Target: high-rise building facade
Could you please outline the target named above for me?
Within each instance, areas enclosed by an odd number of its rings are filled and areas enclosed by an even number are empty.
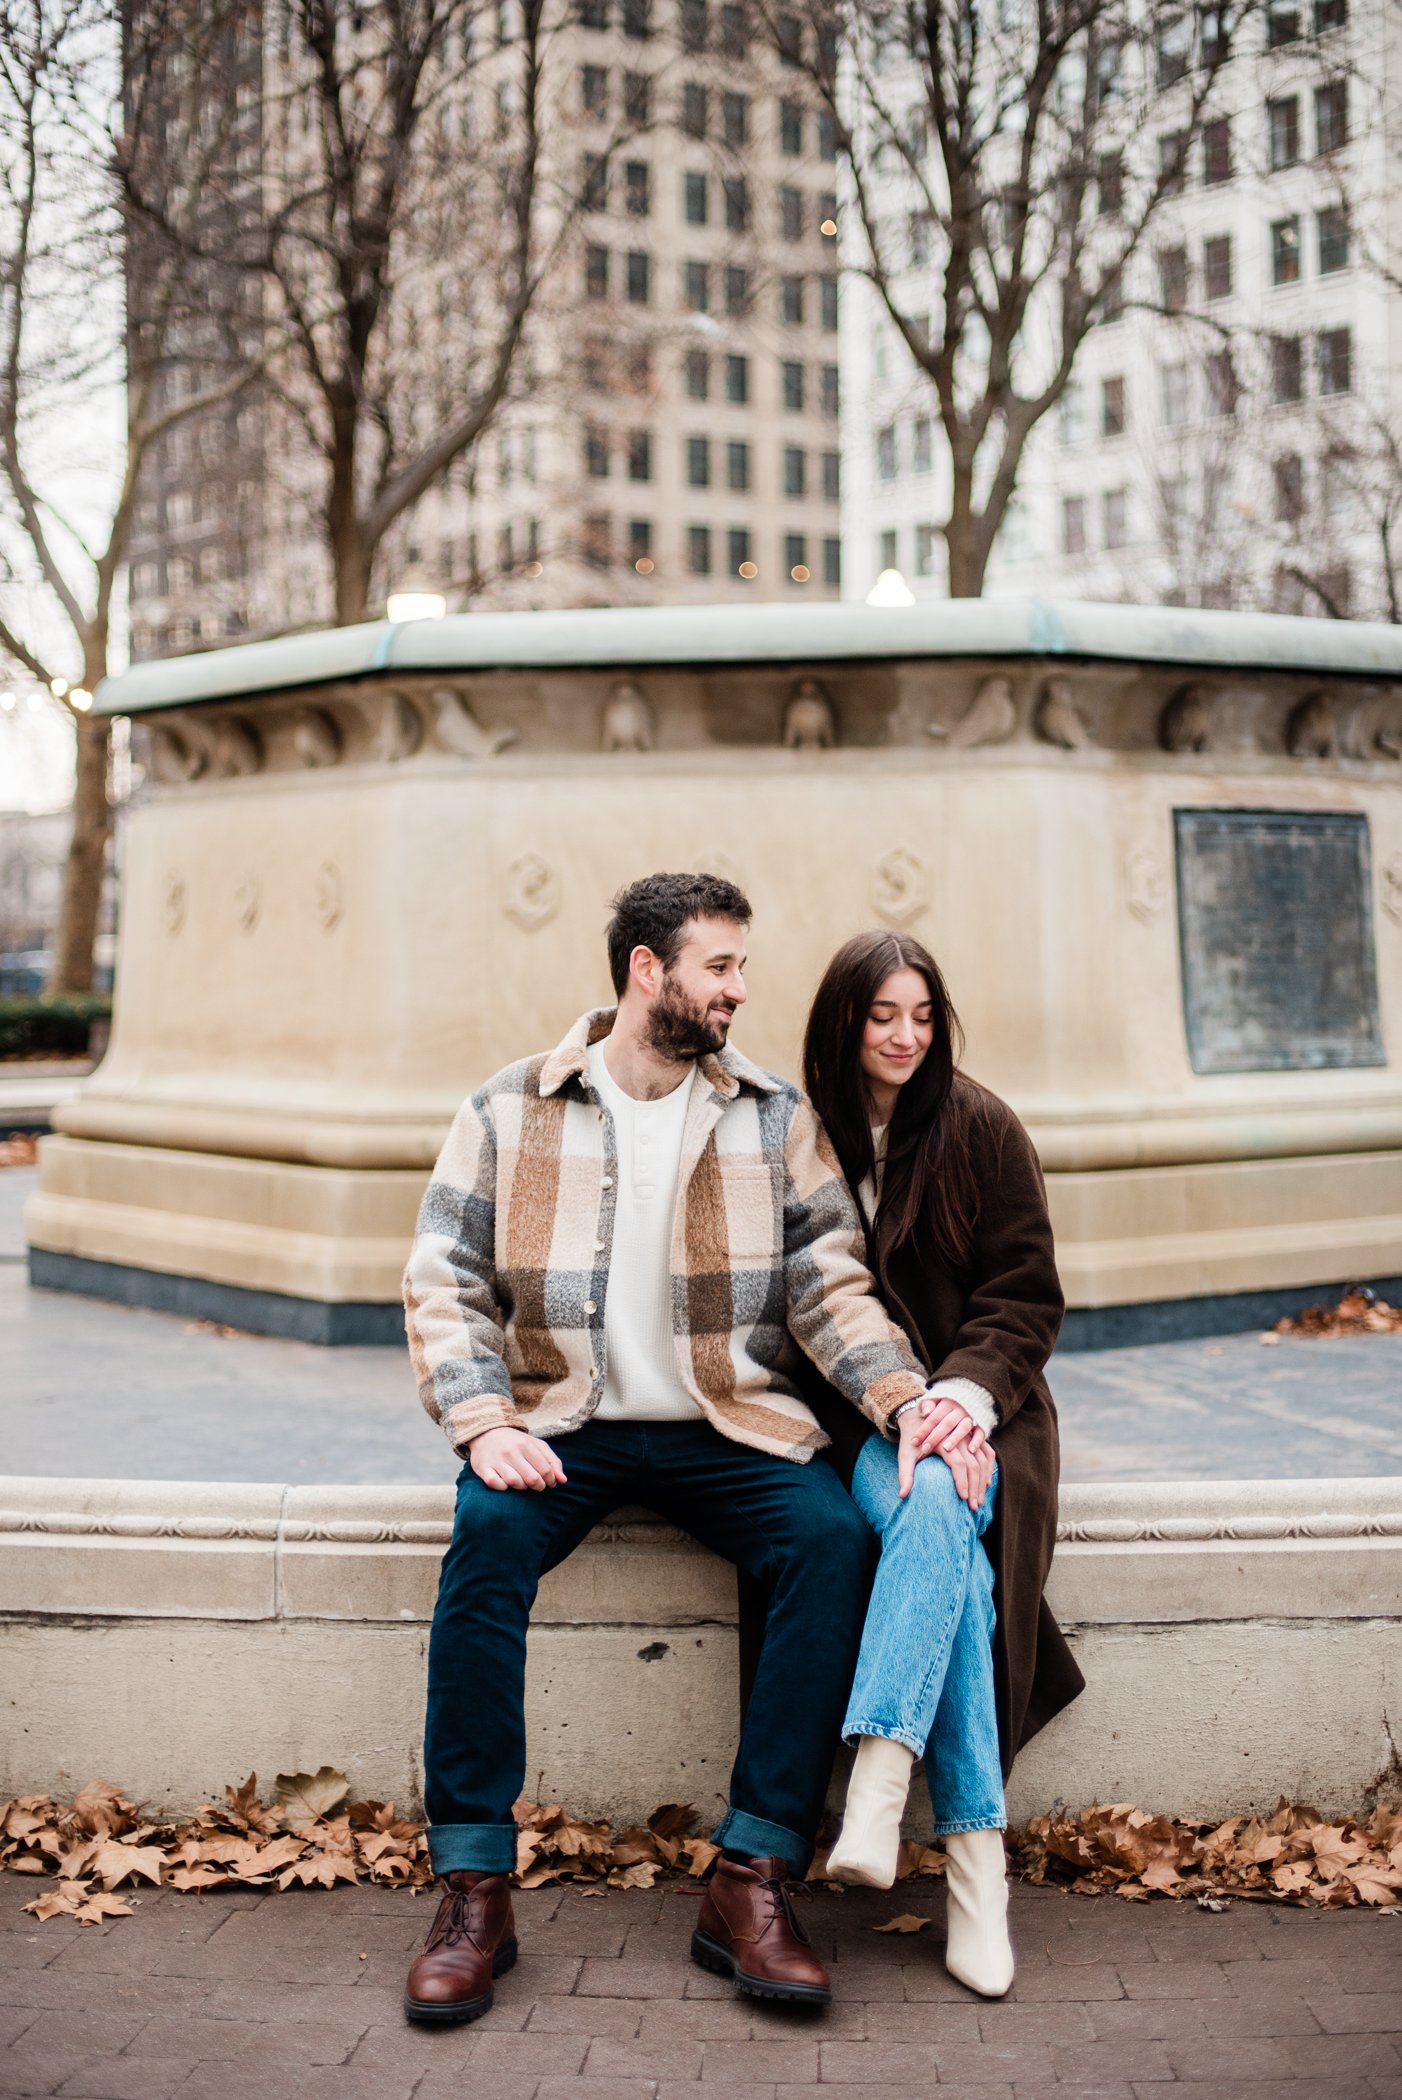
[[[758,38],[738,0],[576,0],[550,41],[553,107],[540,174],[542,244],[557,243],[503,401],[482,437],[388,531],[376,569],[372,608],[398,587],[435,591],[454,609],[838,596],[841,582],[835,143],[783,41]],[[319,470],[275,384],[179,426],[159,446],[143,491],[130,568],[134,654],[148,655],[326,622],[332,600],[330,569],[313,502]],[[491,320],[467,258],[425,271],[405,294],[396,354],[426,416],[453,414],[465,338]],[[309,144],[286,48],[267,9],[235,92],[258,125],[263,195],[269,201]],[[445,64],[439,137],[466,136],[500,118],[489,53],[455,79]],[[475,24],[510,56],[513,0]],[[229,482],[212,479],[212,462],[228,462]]]
[[[1388,269],[1399,167],[1398,107],[1387,103],[1402,47],[1402,13],[1385,0],[1273,0],[1244,19],[1216,76],[1177,180],[1125,274],[1120,302],[1085,338],[1069,386],[1027,442],[1015,497],[994,547],[985,588],[1127,600],[1393,618],[1386,543],[1402,460],[1402,299]],[[916,596],[944,596],[948,480],[936,396],[869,288],[853,286],[843,304],[845,594],[862,598],[883,569],[897,569]],[[1148,130],[1125,144],[1152,168],[1170,153],[1216,11],[1159,9],[1159,78]],[[938,251],[908,254],[901,296],[934,303]],[[909,200],[901,173],[876,170],[872,178],[893,217]],[[1104,179],[1096,208],[1109,216],[1125,208]],[[1026,334],[1036,355],[1036,302]]]

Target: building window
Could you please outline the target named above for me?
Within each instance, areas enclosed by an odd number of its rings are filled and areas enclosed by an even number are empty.
[[[635,217],[646,217],[650,210],[650,171],[647,163],[629,160],[624,167],[625,207],[628,215]]]
[[[1065,555],[1074,556],[1083,554],[1087,547],[1086,522],[1087,510],[1086,499],[1082,496],[1066,496],[1062,502],[1062,550]]]
[[[1351,329],[1343,327],[1320,332],[1318,339],[1318,362],[1319,390],[1322,395],[1343,395],[1351,392]]]
[[[1295,164],[1299,158],[1299,111],[1298,96],[1289,96],[1269,101],[1267,105],[1268,122],[1269,166],[1273,172]]]
[[[1274,49],[1297,39],[1300,33],[1300,9],[1297,0],[1268,0],[1267,11],[1267,49]]]
[[[594,426],[587,426],[584,435],[584,454],[586,474],[592,478],[608,478],[610,464],[607,434]]]
[[[695,138],[705,138],[708,126],[708,89],[698,83],[685,83],[682,92],[681,127],[684,133]]]
[[[787,498],[800,498],[806,495],[806,455],[803,449],[791,446],[784,448],[783,461],[784,493]]]
[[[1160,367],[1160,389],[1162,422],[1168,427],[1180,427],[1188,421],[1188,375],[1186,365],[1180,362]]]
[[[736,60],[745,58],[748,53],[749,35],[745,8],[731,0],[722,6],[720,12],[719,42],[721,54],[728,59]]]
[[[687,261],[683,267],[683,302],[689,311],[705,313],[709,311],[710,301],[710,280],[709,265],[700,261]]]
[[[709,398],[711,365],[710,354],[704,350],[690,349],[686,352],[685,365],[686,390],[689,398],[703,400]]]
[[[701,525],[691,525],[687,531],[687,558],[690,573],[697,576],[710,576],[712,567],[712,537],[710,527]]]
[[[583,211],[594,213],[607,210],[608,194],[608,162],[606,156],[594,153],[585,153],[582,162],[581,195],[581,207]]]
[[[727,470],[727,485],[732,492],[747,492],[751,485],[750,444],[743,440],[728,440],[726,448]]]
[[[787,276],[780,281],[780,317],[782,324],[788,326],[801,325],[804,318],[804,279],[800,276]]]
[[[687,224],[697,226],[706,225],[708,218],[708,179],[704,173],[686,172],[683,179],[684,199],[684,216]]]
[[[821,455],[822,491],[824,500],[831,503],[837,503],[840,499],[840,454],[835,451],[826,451]]]
[[[1341,79],[1316,88],[1314,98],[1316,154],[1324,157],[1339,150],[1348,143],[1349,134],[1347,81]]]
[[[1276,286],[1297,283],[1300,277],[1300,221],[1296,215],[1273,223],[1271,227],[1271,264],[1272,284]]]
[[[585,251],[585,294],[592,299],[606,297],[608,292],[608,269],[609,257],[607,248],[596,245],[588,245]]]
[[[1158,165],[1160,181],[1164,195],[1177,195],[1183,190],[1186,155],[1186,134],[1180,130],[1160,135],[1158,141]]]
[[[649,76],[629,71],[624,74],[624,105],[626,118],[630,126],[646,130],[651,121],[651,81]]]
[[[790,581],[799,584],[807,583],[810,579],[810,571],[807,564],[807,544],[805,534],[789,533],[784,536],[784,562]]]
[[[878,430],[876,442],[876,453],[877,475],[880,480],[888,482],[896,479],[898,471],[897,432],[894,425],[888,425]]]
[[[733,405],[747,405],[749,400],[749,360],[745,355],[728,354],[725,361],[725,384],[726,400]]]
[[[1318,249],[1318,268],[1321,275],[1332,274],[1348,268],[1350,260],[1350,237],[1347,213],[1341,205],[1320,210],[1317,219]]]
[[[578,0],[576,12],[579,25],[587,30],[604,31],[609,27],[609,15],[608,0]]]
[[[637,40],[645,39],[651,34],[650,0],[623,0],[622,16],[624,35]]]
[[[1117,272],[1106,279],[1101,289],[1100,298],[1099,325],[1108,326],[1117,323],[1123,318],[1124,308],[1123,283]]]
[[[799,17],[790,13],[781,13],[775,19],[775,42],[781,62],[786,66],[796,68],[802,63],[802,25]]]
[[[690,436],[687,440],[687,484],[694,488],[705,488],[711,485],[711,459],[709,438],[704,436]]]
[[[1204,242],[1203,265],[1205,294],[1208,301],[1220,300],[1231,295],[1233,284],[1232,240],[1230,235],[1211,236]]]
[[[1226,17],[1227,9],[1222,5],[1205,5],[1200,10],[1199,46],[1202,65],[1210,69],[1217,69],[1226,63],[1230,55],[1230,34]]]
[[[628,302],[636,304],[648,304],[650,296],[650,257],[646,251],[629,251],[626,256],[626,291]]]
[[[820,371],[820,404],[823,417],[834,420],[838,417],[840,409],[840,386],[839,367],[834,363],[824,363]]]
[[[1240,390],[1231,352],[1225,348],[1210,353],[1206,360],[1209,399],[1213,416],[1226,418],[1235,417]]]
[[[751,278],[749,269],[743,266],[727,265],[725,272],[725,302],[727,316],[742,318],[749,313],[751,301]]]
[[[586,515],[583,520],[583,554],[586,564],[596,569],[607,569],[612,563],[612,520],[606,513]]]
[[[1160,251],[1159,258],[1160,297],[1163,309],[1169,313],[1180,313],[1186,308],[1188,297],[1188,255],[1186,246],[1177,245]]]
[[[917,578],[928,578],[933,576],[936,535],[935,528],[927,524],[916,524],[914,536],[914,573]]]
[[[1155,33],[1155,67],[1157,88],[1163,91],[1188,75],[1191,49],[1191,18],[1186,14],[1176,14],[1162,22]]]
[[[1102,500],[1102,521],[1104,546],[1115,549],[1125,546],[1129,540],[1128,519],[1128,492],[1122,488],[1105,491]]]
[[[1304,500],[1303,461],[1298,454],[1289,454],[1277,458],[1273,463],[1274,516],[1278,522],[1297,523],[1304,514]]]
[[[724,142],[728,147],[737,148],[744,147],[748,142],[748,119],[749,103],[746,95],[736,92],[725,92],[722,101],[722,126]]]
[[[823,564],[825,585],[834,589],[841,588],[841,540],[834,535],[823,539]]]
[[[838,327],[838,282],[836,278],[824,277],[819,279],[820,323],[825,332],[835,332]]]
[[[933,426],[930,416],[922,415],[914,418],[912,424],[912,471],[916,473],[928,473],[932,470],[933,439]]]
[[[819,158],[826,163],[835,163],[837,156],[837,134],[835,120],[831,114],[825,111],[818,114],[817,127]]]
[[[749,228],[751,213],[749,187],[746,178],[742,176],[732,176],[723,178],[723,190],[726,229],[733,232],[744,232]]]
[[[788,156],[801,156],[803,149],[803,111],[801,105],[794,101],[785,99],[779,103],[779,130],[781,151]]]
[[[1272,383],[1272,401],[1278,404],[1297,402],[1303,398],[1303,358],[1301,338],[1278,336],[1272,339],[1271,351]]]
[[[1347,18],[1347,0],[1315,0],[1314,13],[1314,28],[1316,34],[1321,34],[1344,25]]]
[[[683,50],[689,53],[698,53],[706,49],[708,26],[707,0],[681,0],[680,9],[681,38]]]
[[[647,574],[652,572],[652,526],[649,520],[633,519],[628,522],[628,552],[630,560],[639,573]]]
[[[1127,423],[1126,392],[1125,379],[1121,376],[1103,378],[1101,385],[1101,436],[1108,439],[1123,436]]]
[[[791,242],[798,241],[803,235],[803,196],[801,191],[790,185],[784,185],[780,193],[780,217],[782,239]]]
[[[737,574],[752,567],[751,534],[747,528],[730,528],[727,533],[727,565],[730,573]]]
[[[635,482],[646,482],[652,479],[651,435],[647,430],[634,430],[628,434],[628,477]]]
[[[1100,215],[1111,217],[1119,215],[1123,205],[1123,156],[1119,152],[1100,155],[1096,163],[1097,203]]]
[[[585,113],[596,118],[603,118],[607,115],[608,101],[608,73],[606,68],[591,64],[587,64],[581,67],[581,97]]]
[[[1204,184],[1214,186],[1229,182],[1233,173],[1230,123],[1228,119],[1217,119],[1205,125],[1203,133]]]

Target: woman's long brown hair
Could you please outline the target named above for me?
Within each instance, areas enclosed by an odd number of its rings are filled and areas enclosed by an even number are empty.
[[[878,1218],[880,1244],[890,1252],[921,1232],[938,1257],[957,1273],[968,1263],[978,1208],[965,1121],[954,1095],[954,1079],[963,1046],[962,1029],[941,973],[929,951],[909,936],[881,930],[855,936],[834,954],[817,990],[806,1027],[803,1062],[805,1088],[834,1145],[846,1178],[854,1191],[874,1168],[870,1105],[860,1061],[861,1041],[871,1007],[884,980],[903,967],[918,971],[929,988],[934,1027],[931,1049],[900,1090],[889,1129]]]

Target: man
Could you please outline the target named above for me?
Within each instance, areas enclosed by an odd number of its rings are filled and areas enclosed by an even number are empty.
[[[723,1849],[698,1920],[692,1956],[758,1997],[826,2005],[829,1981],[793,1913],[785,1883],[806,1871],[860,1639],[870,1544],[864,1523],[828,1465],[808,1463],[827,1440],[798,1394],[796,1343],[844,1395],[882,1426],[926,1385],[920,1366],[875,1297],[855,1205],[807,1100],[725,1046],[741,1003],[749,904],[735,885],[706,875],[660,874],[635,883],[617,897],[606,937],[618,1008],[584,1015],[554,1052],[507,1067],[461,1107],[425,1195],[404,1283],[410,1344],[422,1400],[466,1460],[430,1640],[424,1780],[431,1856],[446,1892],[404,1997],[411,2020],[466,2021],[490,2008],[493,1978],[516,1960],[508,1879],[517,1853],[512,1809],[525,1781],[524,1678],[527,1622],[538,1583],[617,1505],[640,1501],[680,1526],[763,1585],[769,1613],[718,1843]]]

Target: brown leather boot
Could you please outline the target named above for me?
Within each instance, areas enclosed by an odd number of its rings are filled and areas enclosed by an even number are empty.
[[[790,1871],[779,1857],[758,1858],[743,1866],[723,1857],[718,1860],[705,1895],[691,1947],[692,1958],[711,1971],[732,1977],[740,1991],[759,1998],[825,2006],[832,2002],[829,1979],[793,1909]]]
[[[493,2003],[493,1979],[513,1967],[517,1952],[508,1875],[458,1870],[443,1877],[444,1894],[424,1948],[410,1968],[403,2004],[410,2021],[439,2024],[471,2022],[487,2012]]]

